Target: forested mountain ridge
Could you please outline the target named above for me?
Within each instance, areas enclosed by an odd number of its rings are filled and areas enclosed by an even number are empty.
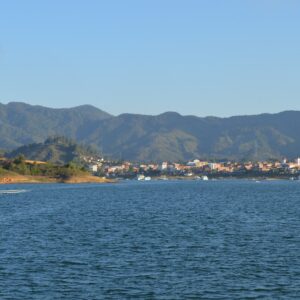
[[[47,137],[55,135],[65,136],[80,142],[97,146],[103,154],[113,158],[140,161],[186,160],[196,158],[239,159],[263,159],[287,157],[291,159],[300,155],[300,111],[288,111],[275,114],[266,114],[247,116],[239,116],[227,118],[209,117],[183,116],[177,113],[169,112],[155,116],[131,114],[124,114],[117,116],[112,116],[92,106],[82,106],[66,109],[55,109],[21,103],[11,103],[6,105],[0,104],[0,149],[10,150],[25,144],[43,142]]]
[[[89,105],[85,105],[67,109],[56,109],[39,106],[34,106],[19,102],[12,102],[6,105],[0,104],[0,148],[7,149],[13,149],[22,145],[37,142],[42,142],[48,137],[58,135],[69,137],[76,137],[78,129],[88,122],[99,121],[111,117],[109,114]]]

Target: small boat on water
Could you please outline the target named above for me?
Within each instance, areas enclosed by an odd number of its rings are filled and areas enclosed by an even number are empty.
[[[20,190],[0,190],[0,194],[17,194],[26,192],[26,190],[22,189]]]
[[[202,177],[198,176],[195,176],[195,180],[201,180],[206,181],[210,179],[205,175],[201,176]]]
[[[141,174],[142,175],[138,175],[137,178],[137,180],[140,181],[145,180],[145,176]]]
[[[152,178],[150,176],[138,175],[137,178],[138,181],[150,181]]]

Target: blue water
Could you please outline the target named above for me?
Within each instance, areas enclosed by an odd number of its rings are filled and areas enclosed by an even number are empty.
[[[251,181],[170,182],[127,182],[103,185],[70,185],[58,184],[1,186],[0,189],[27,189],[25,193],[8,195],[0,194],[0,299],[175,299],[300,299],[300,182],[279,181],[258,183]]]

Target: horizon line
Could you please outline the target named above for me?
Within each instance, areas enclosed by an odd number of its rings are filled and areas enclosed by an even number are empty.
[[[124,115],[136,115],[154,117],[163,115],[168,114],[174,114],[178,115],[182,117],[188,117],[207,118],[211,118],[226,119],[238,117],[246,117],[266,115],[276,115],[289,112],[300,112],[300,110],[294,109],[289,109],[283,110],[276,112],[264,112],[249,114],[240,114],[225,116],[210,115],[202,116],[190,114],[181,114],[180,112],[169,110],[171,111],[166,111],[156,114],[134,113],[126,112],[119,114],[115,115],[92,104],[83,104],[67,107],[52,107],[39,104],[33,104],[23,101],[16,101],[2,102],[1,100],[0,104],[5,106],[13,104],[18,104],[25,105],[33,107],[40,107],[48,109],[59,110],[65,110],[74,109],[82,107],[90,107],[101,111],[113,117],[118,117]]]

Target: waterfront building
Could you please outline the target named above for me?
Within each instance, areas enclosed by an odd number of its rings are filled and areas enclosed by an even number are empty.
[[[163,162],[161,166],[161,170],[166,170],[168,167],[168,162]]]
[[[96,173],[98,170],[98,165],[96,164],[91,164],[93,165],[89,165],[89,170],[92,172]]]

